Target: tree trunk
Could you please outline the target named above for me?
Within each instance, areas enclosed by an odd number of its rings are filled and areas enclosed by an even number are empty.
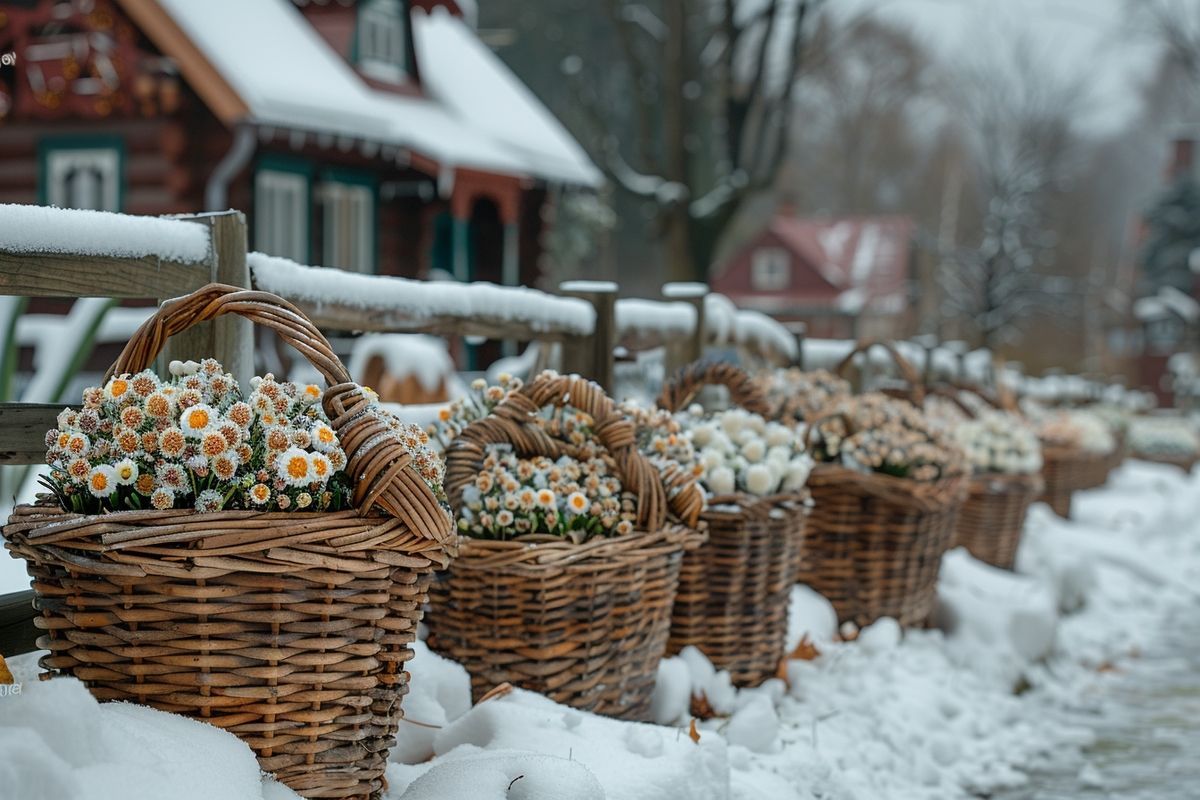
[[[667,38],[664,44],[662,105],[665,178],[681,186],[690,186],[688,155],[685,145],[686,117],[684,86],[686,71],[686,17],[685,0],[665,0],[665,23]],[[688,202],[690,198],[680,197],[674,199],[663,211],[665,227],[668,278],[673,281],[691,280],[694,275],[694,267],[690,250]]]

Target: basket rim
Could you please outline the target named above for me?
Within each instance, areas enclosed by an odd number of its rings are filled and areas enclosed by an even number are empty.
[[[624,536],[594,537],[580,544],[561,537],[544,538],[539,534],[504,540],[485,539],[459,535],[458,554],[452,565],[452,570],[498,571],[508,569],[524,572],[558,572],[569,566],[584,565],[591,567],[606,560],[619,567],[621,557],[634,555],[643,550],[667,545],[689,549],[704,543],[708,537],[707,525],[692,527],[672,522],[655,531],[637,529]]]
[[[966,492],[970,476],[966,474],[954,475],[931,482],[923,482],[875,472],[863,473],[838,464],[827,462],[818,462],[814,466],[807,485],[811,488],[820,487],[831,487],[838,490],[879,498],[898,505],[915,507],[922,511],[933,512],[942,510],[960,501]]]

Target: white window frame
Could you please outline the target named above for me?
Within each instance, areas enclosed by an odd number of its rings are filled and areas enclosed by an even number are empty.
[[[357,23],[357,42],[358,66],[366,76],[390,82],[401,82],[407,74],[407,30],[406,5],[400,0],[365,0],[359,8]]]
[[[375,255],[376,218],[374,189],[371,185],[333,180],[324,180],[316,186],[316,201],[322,208],[322,250],[320,262],[323,266],[334,267],[349,271],[370,274],[376,272]]]
[[[781,291],[790,287],[791,281],[791,260],[786,249],[776,246],[757,248],[752,254],[751,263],[751,288],[756,291]]]
[[[45,157],[46,200],[51,205],[67,208],[82,208],[106,211],[120,211],[120,153],[116,147],[51,147],[47,149]],[[81,196],[84,188],[78,185],[73,187],[67,183],[73,175],[79,175],[81,170],[86,174],[99,176],[99,185],[90,191],[92,199]]]
[[[255,176],[255,234],[254,248],[267,254],[288,258],[303,263],[309,259],[309,178],[301,173],[267,168],[258,170]]]

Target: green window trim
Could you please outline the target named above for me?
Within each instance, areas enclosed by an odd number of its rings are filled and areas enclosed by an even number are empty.
[[[304,244],[304,255],[301,261],[305,264],[312,264],[313,214],[313,179],[315,170],[311,162],[299,157],[273,153],[264,153],[256,160],[252,184],[253,214],[251,221],[251,229],[256,233],[253,244],[254,249],[261,250],[261,245],[257,240],[257,218],[260,211],[258,207],[257,176],[264,172],[272,172],[296,175],[304,178],[304,201],[306,234]]]
[[[394,0],[399,9],[399,14],[404,21],[403,40],[403,63],[400,67],[404,74],[404,78],[411,81],[416,81],[417,69],[415,55],[415,48],[412,30],[412,20],[411,3],[407,0]],[[357,68],[362,69],[363,61],[360,55],[360,46],[362,21],[361,17],[364,9],[370,5],[370,0],[363,0],[356,4],[355,17],[355,22],[351,39],[349,61]]]
[[[370,192],[370,223],[371,239],[370,272],[365,274],[380,274],[380,215],[381,211],[377,177],[368,171],[337,167],[327,167],[319,170],[317,174],[317,182],[369,188]]]
[[[117,156],[117,207],[115,211],[124,211],[127,189],[126,158],[125,142],[122,136],[105,134],[65,134],[63,135],[47,135],[39,138],[37,148],[38,170],[37,195],[39,205],[49,205],[48,163],[51,152],[63,150],[110,149],[115,151]]]

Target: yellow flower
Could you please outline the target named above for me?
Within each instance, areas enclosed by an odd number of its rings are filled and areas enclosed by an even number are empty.
[[[115,469],[111,465],[104,464],[93,468],[88,477],[89,490],[93,496],[100,498],[110,496],[116,489],[117,482]]]
[[[329,459],[323,453],[313,453],[308,456],[310,464],[311,473],[315,481],[323,482],[328,479],[332,471]]]
[[[104,395],[106,399],[115,400],[119,399],[128,393],[130,389],[130,383],[127,376],[113,377],[104,388]]]
[[[136,463],[130,459],[126,458],[119,461],[114,465],[116,476],[116,482],[121,485],[131,485],[139,478],[139,471]]]
[[[252,502],[258,505],[262,505],[268,502],[271,496],[271,491],[269,487],[262,483],[258,483],[251,487],[249,494]]]
[[[578,515],[586,512],[591,505],[587,497],[582,493],[577,491],[570,494],[567,499],[567,504],[568,510]]]
[[[203,403],[197,403],[185,409],[180,418],[180,426],[184,434],[200,440],[217,418],[215,410]]]
[[[307,453],[299,448],[291,447],[286,450],[277,457],[275,465],[278,476],[288,484],[294,486],[306,485],[312,481],[312,469]]]

